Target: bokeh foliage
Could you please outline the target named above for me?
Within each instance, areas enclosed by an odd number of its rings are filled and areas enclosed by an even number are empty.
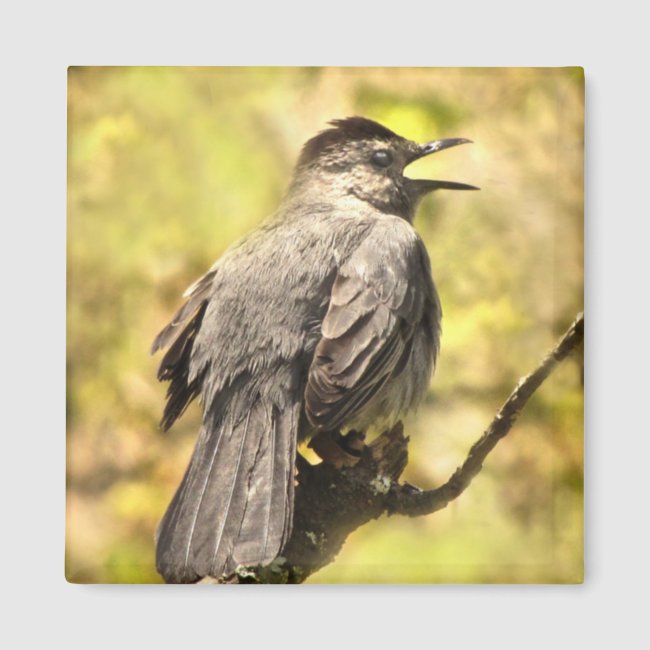
[[[481,186],[481,193],[441,192],[425,201],[415,223],[426,242],[444,309],[442,353],[426,404],[405,422],[412,441],[407,480],[428,488],[446,480],[521,376],[529,371],[582,307],[583,265],[583,77],[581,69],[377,69],[71,68],[69,72],[68,186],[68,297],[67,578],[79,582],[160,582],[153,565],[153,531],[184,471],[200,421],[200,408],[195,404],[168,435],[158,430],[165,388],[155,380],[157,360],[147,355],[151,341],[179,303],[181,292],[236,240],[271,213],[283,195],[301,144],[334,117],[365,115],[416,141],[461,135],[476,142],[415,163],[409,174],[469,182]],[[310,582],[574,582],[582,580],[583,526],[583,409],[580,364],[575,360],[564,364],[538,392],[511,434],[500,444],[471,488],[445,511],[420,519],[384,518],[360,529],[349,540],[336,562],[312,577]]]

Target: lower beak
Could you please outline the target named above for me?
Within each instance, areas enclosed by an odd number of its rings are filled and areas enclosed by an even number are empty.
[[[437,140],[419,145],[419,149],[409,163],[428,155],[434,153],[463,144],[472,143],[471,140],[464,138],[450,138],[448,139]],[[434,180],[423,180],[417,180],[421,192],[424,193],[438,189],[463,190],[479,190],[480,188],[468,184],[450,181]]]

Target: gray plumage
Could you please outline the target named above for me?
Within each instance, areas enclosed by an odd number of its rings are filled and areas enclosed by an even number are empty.
[[[203,426],[186,474],[159,526],[157,536],[157,568],[168,582],[193,582],[205,576],[229,574],[239,565],[267,564],[279,555],[292,530],[296,443],[321,430],[364,429],[376,421],[393,422],[420,401],[426,391],[439,346],[441,310],[425,247],[410,223],[420,197],[438,187],[469,190],[473,187],[441,181],[414,181],[403,177],[402,168],[440,142],[438,149],[464,142],[456,139],[418,145],[365,118],[347,118],[310,140],[302,151],[291,187],[277,213],[266,224],[230,249],[186,294],[187,301],[154,342],[153,351],[168,347],[157,376],[170,383],[162,426],[167,429],[198,394],[203,402]],[[384,166],[386,156],[372,157],[376,151],[388,152],[392,164]]]

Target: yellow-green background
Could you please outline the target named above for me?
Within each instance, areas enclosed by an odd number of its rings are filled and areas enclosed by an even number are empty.
[[[331,119],[356,114],[375,119],[404,136],[420,141],[444,137],[468,137],[476,142],[417,162],[408,174],[474,183],[482,192],[440,192],[424,201],[414,222],[429,251],[444,310],[442,352],[426,403],[405,423],[411,442],[407,480],[428,488],[444,482],[491,419],[520,376],[531,370],[582,307],[583,145],[583,77],[581,69],[85,68],[69,69],[68,174],[67,579],[78,582],[159,582],[153,563],[153,531],[183,473],[199,425],[200,407],[195,404],[167,435],[157,429],[166,387],[155,380],[157,360],[147,354],[153,338],[179,304],[181,292],[236,240],[274,210],[285,190],[300,146]],[[469,490],[442,512],[424,518],[381,518],[351,535],[336,562],[311,577],[309,582],[579,582],[583,571],[583,398],[578,361],[567,361],[539,390],[508,437],[500,443]]]

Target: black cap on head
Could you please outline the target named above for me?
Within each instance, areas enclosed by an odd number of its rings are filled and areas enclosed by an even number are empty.
[[[345,142],[364,140],[382,140],[387,141],[404,139],[389,129],[374,121],[363,117],[355,116],[342,119],[335,119],[328,122],[333,127],[322,131],[306,142],[299,157],[298,166],[308,165],[324,151],[332,149]]]

